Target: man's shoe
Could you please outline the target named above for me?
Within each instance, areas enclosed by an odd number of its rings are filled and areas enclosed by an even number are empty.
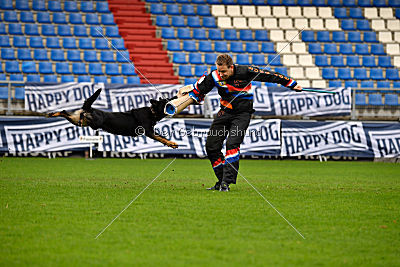
[[[230,188],[229,189],[229,184],[225,183],[227,182],[222,182],[220,187],[219,191],[224,192],[229,192]]]
[[[213,187],[207,188],[207,190],[220,190],[220,184],[218,181]]]

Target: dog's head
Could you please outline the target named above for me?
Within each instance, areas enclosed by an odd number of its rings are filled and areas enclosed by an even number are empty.
[[[151,107],[152,112],[156,121],[158,121],[167,116],[166,115],[164,112],[164,110],[166,105],[170,100],[171,99],[160,98],[158,99],[160,100],[150,99]]]

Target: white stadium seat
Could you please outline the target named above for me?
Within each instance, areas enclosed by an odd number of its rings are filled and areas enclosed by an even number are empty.
[[[318,16],[321,18],[333,18],[332,11],[333,10],[329,7],[318,7]]]
[[[270,37],[271,41],[284,41],[285,39],[284,40],[284,35],[282,30],[271,30],[270,33]],[[265,27],[265,24],[264,25]]]
[[[377,19],[378,17],[378,15],[377,8],[372,7],[370,8],[365,8],[364,10],[364,14],[365,18],[370,19]]]
[[[218,17],[217,21],[218,27],[226,29],[233,28],[231,22],[231,17]]]
[[[392,33],[387,31],[382,31],[378,33],[378,40],[383,43],[389,43],[393,42],[392,35]]]
[[[400,20],[394,19],[392,20],[387,20],[387,28],[391,31],[397,32],[400,31]]]
[[[300,42],[296,43],[292,43],[292,49],[293,53],[298,54],[305,54],[307,53],[306,48],[306,46],[304,42]]]
[[[323,23],[323,20],[321,19],[310,19],[310,28],[313,30],[325,30]]]
[[[296,55],[290,54],[285,55],[287,54],[283,55],[282,60],[283,65],[290,66],[296,66],[298,65],[297,60],[297,59]]]
[[[285,33],[285,40],[290,41],[293,39],[293,42],[299,42],[300,40],[300,35],[298,33],[300,32],[297,30],[287,30]]]
[[[286,30],[289,29],[293,29],[293,23],[291,18],[279,18],[279,22],[278,25],[279,23],[279,28]]]
[[[308,54],[307,55],[301,54],[303,55],[299,55],[298,59],[300,67],[301,66],[316,66],[313,64],[313,60],[312,55]]]
[[[270,6],[257,6],[257,15],[260,17],[270,17],[272,16],[271,11],[271,10]]]
[[[246,29],[248,28],[247,24],[247,21],[245,17],[234,17],[233,20],[233,27],[237,29]]]
[[[292,18],[301,18],[302,16],[301,11],[301,7],[288,7],[288,16]]]
[[[316,11],[316,7],[304,7],[303,10],[303,17],[308,18],[316,18],[318,17]]]
[[[395,56],[394,59],[394,65],[395,67],[399,67],[400,69],[400,56]]]
[[[393,9],[391,8],[380,8],[379,13],[379,17],[382,18],[387,19],[391,19],[395,18],[393,16]]]
[[[309,27],[308,23],[308,19],[297,18],[299,19],[295,19],[295,28],[301,30],[304,28],[304,30],[307,30]]]
[[[225,7],[224,5],[212,5],[211,11],[212,15],[217,17],[222,16],[226,16]]]
[[[386,53],[389,55],[400,55],[400,49],[399,44],[395,43],[393,44],[387,44],[386,47]]]
[[[277,19],[275,18],[264,18],[264,27],[267,29],[278,29]]]
[[[290,77],[291,77],[297,80],[299,79],[303,79],[305,78],[304,73],[304,71],[302,67],[291,67],[289,70],[290,74],[289,72]]]
[[[342,29],[339,26],[339,21],[336,19],[325,19],[325,27],[327,30],[334,31],[338,31]]]
[[[308,88],[312,87],[310,85],[310,81],[308,80],[297,80],[298,84],[299,84],[304,88]]]
[[[395,32],[394,35],[394,41],[398,43],[400,43],[400,32]]]
[[[249,18],[248,23],[250,29],[264,29],[262,22],[262,19],[260,18]]]
[[[248,17],[255,17],[257,16],[256,11],[256,10],[255,6],[242,6],[242,12],[243,16]]]
[[[317,67],[307,67],[306,70],[306,77],[309,79],[322,79],[321,74],[320,76],[319,68]]]
[[[290,44],[287,42],[277,42],[276,45],[276,50],[278,53],[285,54],[290,54],[292,53]]]
[[[284,18],[287,17],[286,8],[285,6],[274,6],[272,9],[272,13],[274,17],[280,18]]]
[[[227,15],[233,17],[239,17],[243,14],[241,14],[240,5],[228,5],[227,8]]]
[[[326,82],[325,80],[313,80],[312,83],[312,88],[319,88],[323,89],[327,87]]]
[[[371,28],[376,31],[382,31],[386,30],[385,23],[385,21],[380,19],[374,19],[371,24]]]

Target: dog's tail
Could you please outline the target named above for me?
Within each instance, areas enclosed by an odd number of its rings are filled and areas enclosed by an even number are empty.
[[[100,94],[102,89],[98,89],[94,94],[87,99],[85,101],[83,105],[82,109],[86,111],[90,111],[91,107],[94,102],[98,97]]]

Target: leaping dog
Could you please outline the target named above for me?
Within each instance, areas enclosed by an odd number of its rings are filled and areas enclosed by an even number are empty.
[[[162,99],[156,100],[152,99],[150,100],[151,106],[135,109],[125,112],[107,112],[97,109],[91,107],[94,102],[98,97],[102,89],[98,89],[92,96],[86,99],[81,109],[72,112],[68,112],[64,110],[60,112],[56,112],[47,114],[47,117],[63,117],[73,124],[82,127],[88,126],[95,130],[100,129],[115,135],[131,136],[133,137],[142,134],[174,149],[178,147],[176,143],[168,140],[154,131],[154,127],[156,123],[166,116],[164,112],[165,106],[171,99]]]

